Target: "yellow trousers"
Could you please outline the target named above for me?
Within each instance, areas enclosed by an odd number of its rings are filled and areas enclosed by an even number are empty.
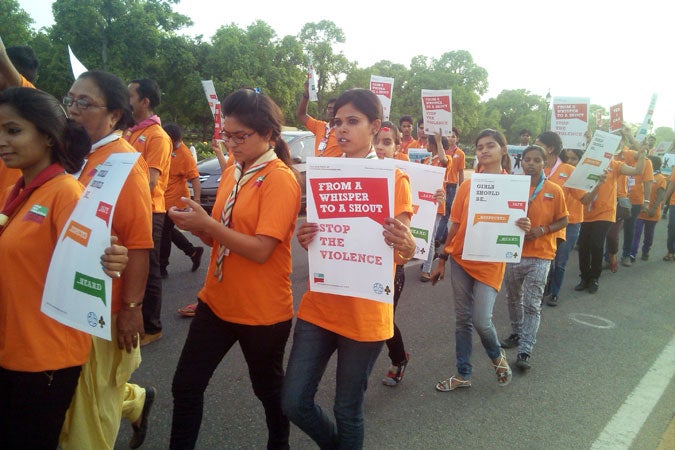
[[[84,449],[113,450],[122,417],[133,422],[140,417],[145,400],[145,389],[139,386],[127,383],[131,375],[141,363],[140,346],[127,353],[125,349],[120,350],[117,345],[116,326],[117,316],[112,317],[112,342],[96,337],[92,337],[92,349],[88,362],[83,366],[76,391],[66,416],[60,439],[60,444],[63,450],[80,450]]]

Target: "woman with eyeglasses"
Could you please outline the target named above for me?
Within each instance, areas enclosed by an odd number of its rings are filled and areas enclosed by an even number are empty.
[[[520,262],[507,264],[504,279],[504,285],[507,295],[512,334],[500,344],[504,348],[519,347],[515,366],[522,370],[531,368],[531,357],[540,323],[541,303],[551,263],[555,256],[556,248],[556,240],[561,230],[564,230],[568,222],[568,212],[565,201],[565,194],[560,186],[546,179],[544,169],[547,158],[545,150],[536,144],[524,149],[521,162],[524,174],[530,176],[530,196],[527,209],[527,216],[530,220],[530,230],[526,233]]]
[[[67,409],[75,391],[81,369],[90,354],[91,340],[89,335],[56,321],[41,312],[42,297],[53,251],[62,232],[83,191],[82,185],[69,174],[79,171],[90,148],[90,141],[85,130],[67,118],[58,101],[45,92],[29,88],[9,88],[0,93],[0,156],[6,166],[22,172],[14,187],[0,192],[0,260],[4,261],[0,275],[0,449],[55,449]],[[114,279],[125,268],[126,248],[113,245],[102,258],[103,270]],[[92,261],[91,276],[103,276],[97,261]]]
[[[67,416],[60,442],[63,450],[88,448],[113,449],[122,417],[129,420],[135,428],[131,444],[137,446],[144,439],[148,413],[154,399],[154,388],[144,388],[127,382],[141,361],[139,341],[144,335],[142,305],[148,270],[148,253],[153,246],[152,235],[152,214],[147,165],[142,158],[138,158],[121,189],[112,219],[112,228],[119,241],[128,248],[129,260],[127,269],[121,277],[113,281],[112,294],[111,341],[92,336],[92,352],[80,375],[80,381]],[[117,76],[103,71],[89,71],[80,75],[70,88],[63,102],[71,119],[86,130],[92,143],[86,162],[77,179],[86,186],[97,172],[98,168],[112,153],[136,153],[135,149],[122,138],[122,132],[133,122],[127,87]]]
[[[511,382],[512,372],[500,345],[492,318],[493,307],[504,276],[505,263],[463,260],[462,256],[468,219],[470,182],[464,182],[458,188],[450,214],[450,226],[443,253],[439,255],[439,263],[432,273],[431,280],[433,285],[444,278],[446,267],[449,261],[452,278],[455,318],[455,342],[457,374],[436,383],[436,389],[445,392],[472,387],[472,366],[470,361],[472,352],[472,330],[476,330],[481,339],[482,344],[493,365],[499,386],[505,386]],[[476,140],[476,155],[481,172],[491,174],[507,174],[510,167],[506,139],[501,132],[487,128],[479,134]],[[516,221],[516,225],[526,232],[530,232],[530,218],[524,217]]]
[[[283,391],[283,408],[290,419],[314,440],[320,448],[361,449],[364,441],[364,395],[373,366],[386,340],[393,336],[393,304],[362,298],[310,291],[303,295],[299,308]],[[335,102],[334,128],[338,143],[346,158],[378,158],[372,141],[382,125],[382,106],[377,96],[367,89],[351,89],[342,93]],[[399,171],[395,171],[394,216],[384,220],[383,232],[372,239],[383,239],[393,250],[394,264],[402,264],[414,257],[415,241],[409,229],[412,207],[409,177]],[[333,410],[335,421],[325,413],[315,401],[316,392],[331,357],[337,351],[336,387]],[[306,222],[298,228],[297,240],[304,249],[317,237],[319,224]]]
[[[170,209],[169,216],[180,228],[190,231],[213,249],[204,285],[198,294],[198,305],[174,375],[172,388],[174,403],[170,449],[190,449],[195,447],[203,414],[204,392],[215,369],[234,344],[238,342],[248,365],[253,391],[263,405],[268,429],[267,449],[287,449],[290,425],[281,408],[281,388],[284,374],[283,361],[285,346],[292,326],[293,308],[290,275],[292,269],[291,240],[300,206],[300,188],[291,165],[289,148],[281,136],[283,115],[279,107],[267,96],[249,89],[240,89],[227,97],[220,106],[224,118],[223,137],[236,162],[223,173],[211,217],[194,201],[184,198],[187,210]]]

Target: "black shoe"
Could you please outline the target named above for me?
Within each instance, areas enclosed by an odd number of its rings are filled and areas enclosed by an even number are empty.
[[[530,355],[526,353],[519,353],[517,356],[516,367],[522,370],[527,370],[531,368],[530,359]]]
[[[167,268],[161,267],[160,270],[160,276],[163,280],[164,279],[168,278],[168,273],[166,269]]]
[[[587,289],[589,285],[589,282],[585,280],[582,279],[579,284],[574,287],[574,290],[577,291],[583,291]]]
[[[129,448],[136,449],[142,445],[146,437],[148,425],[148,419],[156,394],[156,389],[153,387],[145,388],[146,396],[140,419],[140,425],[137,426],[132,423],[133,433],[132,437],[129,442]]]
[[[591,279],[588,286],[588,292],[592,294],[596,293],[598,291],[599,287],[599,283],[597,279]]]
[[[519,339],[520,339],[519,335],[515,334],[511,334],[509,337],[501,341],[500,344],[502,348],[510,348],[517,347],[519,344]]]
[[[190,258],[191,259],[193,264],[191,270],[193,272],[197,271],[201,264],[201,259],[204,252],[204,248],[200,246],[195,248],[195,250],[193,254]]]
[[[556,295],[552,295],[548,298],[547,303],[547,305],[550,306],[554,307],[558,305],[558,296]]]

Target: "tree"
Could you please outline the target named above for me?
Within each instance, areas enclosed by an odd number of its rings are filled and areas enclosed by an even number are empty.
[[[496,110],[499,114],[499,123],[490,125],[499,129],[504,132],[508,142],[517,142],[520,130],[527,128],[535,135],[543,131],[547,128],[545,123],[547,114],[551,114],[546,99],[538,95],[533,94],[524,89],[518,89],[516,90],[504,90],[495,99],[489,99],[486,103],[486,112],[489,114]]]
[[[28,13],[20,7],[16,0],[0,0],[0,34],[6,47],[21,45],[29,45],[33,35],[31,26],[34,22]]]

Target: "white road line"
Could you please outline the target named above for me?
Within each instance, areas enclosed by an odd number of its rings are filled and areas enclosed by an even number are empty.
[[[650,368],[592,445],[590,449],[606,449],[629,448],[646,420],[672,379],[675,366],[675,335]]]

